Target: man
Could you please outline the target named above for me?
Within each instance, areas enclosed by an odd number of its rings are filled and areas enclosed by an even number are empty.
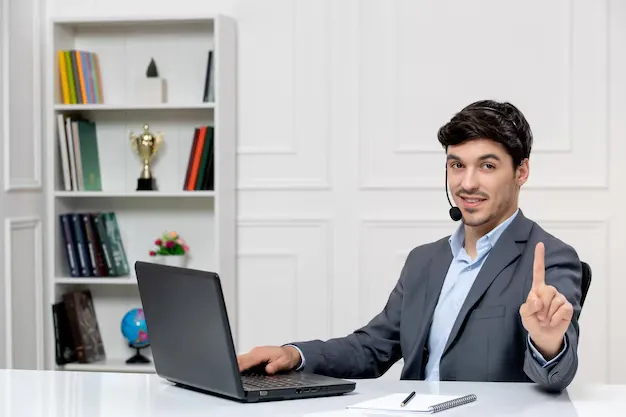
[[[314,340],[273,347],[258,347],[238,357],[240,370],[263,364],[268,373],[296,369],[344,378],[368,378],[382,376],[399,358],[405,358],[401,379],[535,382],[550,391],[560,391],[569,385],[576,373],[582,274],[580,262],[575,250],[547,232],[523,214],[518,207],[519,192],[529,175],[529,158],[532,145],[531,129],[522,113],[514,105],[485,100],[473,103],[462,110],[438,131],[438,138],[447,153],[446,166],[447,183],[462,216],[462,225],[451,236],[414,248],[408,256],[399,278],[383,310],[366,325],[348,336],[325,341]]]

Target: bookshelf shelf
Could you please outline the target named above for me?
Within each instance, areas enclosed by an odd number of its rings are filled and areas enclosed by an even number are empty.
[[[167,232],[176,231],[190,248],[187,260],[188,268],[214,271],[220,274],[228,312],[236,337],[236,252],[236,54],[235,23],[231,18],[220,15],[194,16],[89,17],[52,18],[49,22],[44,70],[46,104],[45,137],[47,154],[46,189],[47,223],[46,238],[46,335],[45,368],[76,371],[154,372],[153,365],[130,365],[124,362],[134,353],[121,333],[121,320],[127,311],[141,307],[134,267],[136,261],[150,261],[155,239]],[[91,322],[92,330],[97,325],[106,356],[86,363],[74,358],[67,364],[57,356],[57,342],[75,348],[76,342],[68,339],[82,334],[78,327],[63,328],[56,320],[77,323],[80,312],[60,304],[67,295],[88,290],[96,320]],[[130,136],[141,133],[146,123],[153,134],[162,134],[165,142],[150,165],[156,184],[156,191],[136,191],[137,180],[142,170],[142,162],[132,149]],[[142,93],[148,64],[153,58],[167,91],[162,97]],[[151,358],[149,347],[143,354]]]
[[[131,277],[114,277],[110,278],[88,277],[55,277],[55,284],[62,285],[137,285],[137,279],[133,276]]]
[[[205,103],[183,104],[170,103],[142,104],[126,104],[123,103],[119,104],[55,104],[55,111],[124,111],[157,110],[178,111],[215,109],[215,103]]]
[[[71,25],[75,27],[98,27],[102,25],[107,25],[108,27],[129,26],[135,27],[139,25],[144,26],[156,26],[160,29],[183,24],[212,24],[219,21],[224,21],[226,17],[219,14],[187,14],[181,14],[177,15],[171,14],[163,15],[151,14],[143,14],[134,16],[130,15],[126,16],[110,16],[102,15],[92,16],[88,15],[84,16],[58,16],[51,19],[56,25]]]
[[[184,191],[176,192],[144,191],[114,192],[92,191],[55,191],[55,196],[59,198],[141,198],[215,198],[217,194],[213,191]]]

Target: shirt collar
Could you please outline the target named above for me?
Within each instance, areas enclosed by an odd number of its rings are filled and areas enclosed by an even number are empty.
[[[510,225],[519,212],[519,207],[511,216],[478,240],[477,245],[478,249],[488,246],[489,248],[493,247],[506,228]],[[454,233],[450,236],[449,241],[453,256],[456,257],[463,246],[465,235],[465,229],[463,224],[461,224]]]

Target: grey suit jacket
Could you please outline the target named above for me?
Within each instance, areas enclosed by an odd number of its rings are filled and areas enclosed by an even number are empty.
[[[517,216],[496,242],[478,275],[462,307],[450,334],[440,362],[440,379],[450,381],[469,381],[534,382],[551,391],[560,391],[569,385],[575,375],[578,365],[577,349],[578,343],[582,272],[579,258],[574,249],[545,231],[537,224],[524,216],[521,209]],[[448,236],[435,242],[416,247],[408,255],[400,276],[383,310],[366,325],[347,336],[328,340],[312,340],[292,343],[302,350],[305,360],[304,371],[345,378],[372,378],[382,375],[401,358],[405,359],[400,379],[425,379],[425,364],[428,359],[427,340],[439,294],[452,259]],[[519,308],[524,303],[531,288],[535,245],[541,240],[545,246],[546,284],[552,285],[567,298],[574,308],[574,316],[566,334],[567,350],[556,363],[544,368],[535,360],[527,343],[527,333],[521,323]]]

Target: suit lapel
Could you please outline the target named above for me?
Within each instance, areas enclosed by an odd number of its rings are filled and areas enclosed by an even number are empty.
[[[432,262],[429,273],[429,277],[426,288],[425,295],[423,317],[428,319],[427,331],[432,323],[435,308],[438,302],[439,296],[452,261],[453,257],[449,244],[446,241],[446,246],[435,256]]]
[[[427,272],[427,280],[426,285],[421,302],[421,310],[419,315],[421,324],[417,329],[412,352],[407,356],[408,362],[412,362],[418,350],[423,348],[427,336],[432,323],[434,311],[444,282],[453,257],[449,244],[447,240],[442,240],[441,246],[433,257]]]
[[[445,354],[455,340],[462,325],[466,317],[469,312],[484,294],[495,279],[504,269],[518,258],[521,253],[516,242],[522,241],[526,241],[532,227],[532,222],[525,218],[520,210],[517,216],[509,226],[502,234],[490,252],[474,282],[466,298],[456,319],[447,341],[443,354]]]

